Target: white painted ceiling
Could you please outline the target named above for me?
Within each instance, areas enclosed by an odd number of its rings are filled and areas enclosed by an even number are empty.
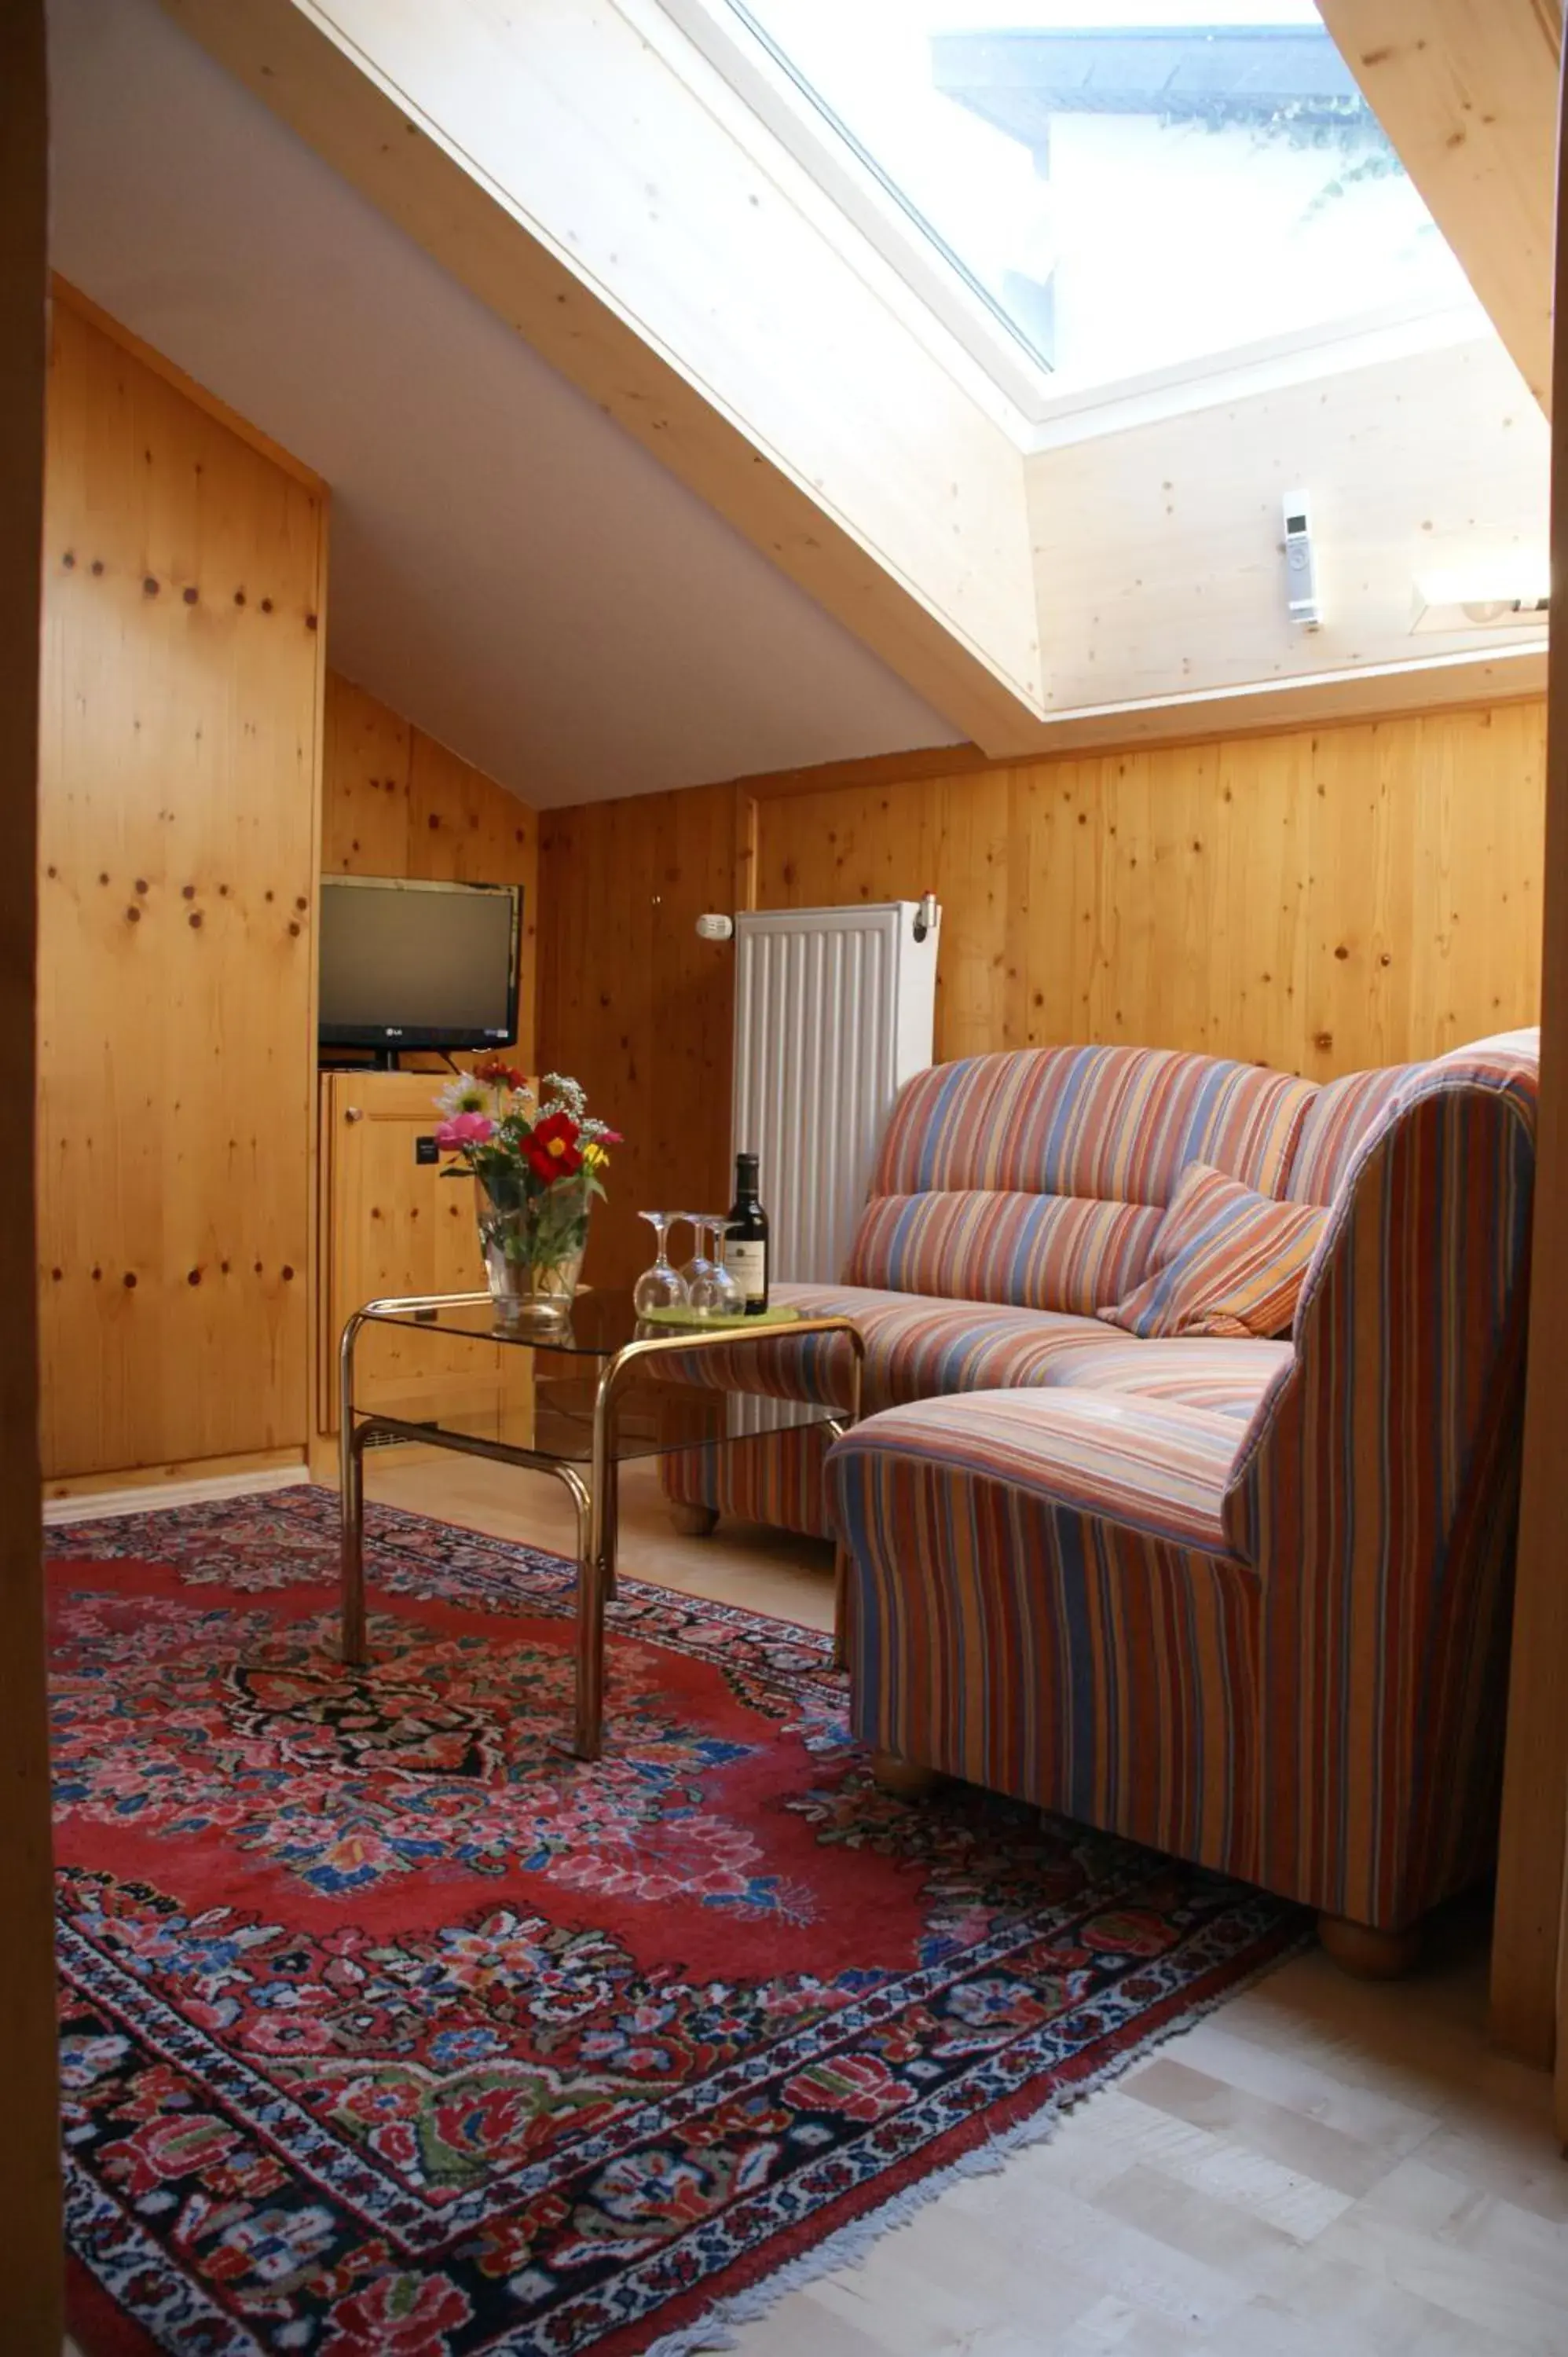
[[[323,476],[333,488],[328,660],[338,669],[537,807],[644,791],[958,739],[950,725],[444,273],[146,0],[50,0],[54,266],[113,315]]]

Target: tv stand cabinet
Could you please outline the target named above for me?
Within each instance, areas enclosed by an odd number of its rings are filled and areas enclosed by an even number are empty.
[[[446,1176],[452,1164],[435,1156],[434,1140],[441,1117],[433,1100],[447,1076],[437,1071],[384,1073],[365,1068],[321,1072],[320,1095],[317,1466],[323,1478],[335,1478],[335,1458],[326,1446],[338,1428],[338,1349],[344,1323],[352,1312],[375,1298],[475,1291],[485,1286],[471,1178]],[[413,1347],[392,1327],[380,1327],[368,1354],[362,1342],[360,1386],[368,1404],[428,1422],[460,1399],[476,1412],[501,1402],[502,1376],[472,1344],[438,1346],[416,1336]],[[515,1399],[515,1370],[503,1387]]]

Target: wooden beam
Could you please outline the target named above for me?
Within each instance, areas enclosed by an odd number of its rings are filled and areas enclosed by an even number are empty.
[[[1563,1467],[1568,1452],[1568,1372],[1560,1340],[1568,1322],[1568,633],[1554,632],[1549,662],[1546,811],[1542,879],[1541,1058],[1524,1449],[1506,1766],[1491,1974],[1492,2033],[1505,2048],[1546,2068],[1557,2051],[1561,2071],[1568,2069],[1568,2046],[1558,2035],[1558,1966],[1568,1814],[1568,1570],[1563,1541]],[[1568,581],[1568,420],[1553,425],[1552,579]],[[1568,188],[1559,187],[1557,271],[1559,287],[1568,276]],[[1554,359],[1568,371],[1568,302],[1557,303]],[[1568,2137],[1568,2083],[1559,2079],[1560,2113]]]
[[[0,2316],[10,2357],[59,2357],[61,2344],[61,2237],[48,1764],[45,1695],[35,1291],[33,1181],[38,716],[46,305],[47,128],[44,0],[18,0],[0,10],[0,1124],[6,1146],[0,1162],[0,1297],[5,1303],[5,1346],[0,1351],[0,1891],[4,1891],[5,1932],[0,1940],[0,2085],[5,2091],[5,2132],[0,2138]]]
[[[1557,0],[1318,0],[1322,18],[1535,397],[1551,410],[1553,188],[1562,17]]]
[[[1039,716],[1037,623],[1020,448],[1004,426],[930,348],[931,324],[855,246],[854,233],[776,157],[759,164],[711,91],[703,100],[619,8],[552,13],[548,72],[540,70],[538,21],[499,0],[450,0],[439,17],[359,0],[162,0],[167,13],[436,261],[951,721],[998,756],[1028,742]]]

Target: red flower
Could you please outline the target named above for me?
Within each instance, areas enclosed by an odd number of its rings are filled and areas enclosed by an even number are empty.
[[[522,1140],[522,1149],[535,1175],[545,1183],[576,1175],[583,1161],[577,1125],[564,1113],[556,1113],[539,1122]]]
[[[471,1067],[472,1077],[483,1085],[497,1088],[504,1087],[515,1091],[523,1089],[526,1076],[519,1070],[509,1065],[498,1057],[490,1057],[478,1062]]]

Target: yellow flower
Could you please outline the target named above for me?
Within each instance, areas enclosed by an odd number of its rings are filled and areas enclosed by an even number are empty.
[[[583,1146],[583,1159],[593,1168],[596,1169],[607,1165],[608,1156],[604,1147],[596,1141],[585,1141]]]

